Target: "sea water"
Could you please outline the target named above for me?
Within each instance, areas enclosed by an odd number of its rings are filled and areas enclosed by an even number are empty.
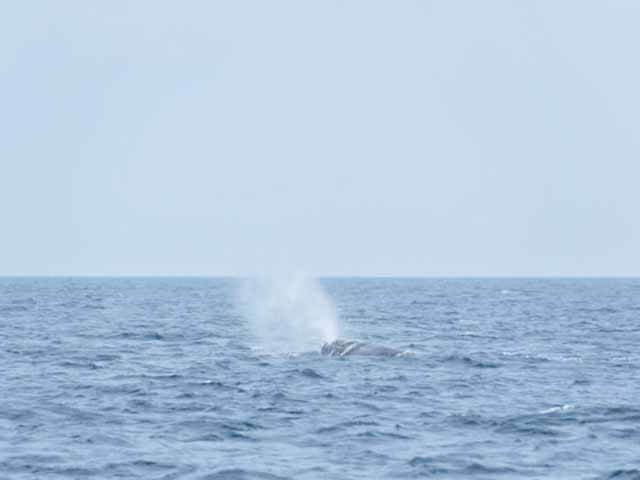
[[[0,479],[82,478],[199,479],[266,479],[487,478],[640,479],[640,279],[326,279],[282,287],[247,288],[245,281],[233,279],[163,278],[4,278],[0,280]],[[324,357],[319,352],[324,337],[339,336],[414,352],[406,357]]]

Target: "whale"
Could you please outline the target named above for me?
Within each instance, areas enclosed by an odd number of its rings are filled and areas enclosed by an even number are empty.
[[[361,341],[338,339],[332,342],[328,342],[323,345],[321,349],[321,354],[332,357],[342,357],[355,355],[395,357],[405,355],[408,353],[403,351],[383,346],[369,344]]]

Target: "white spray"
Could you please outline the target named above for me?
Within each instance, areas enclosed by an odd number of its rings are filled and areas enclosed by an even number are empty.
[[[271,352],[298,352],[318,350],[324,342],[330,342],[338,338],[339,326],[335,307],[320,285],[315,281],[301,275],[248,281],[243,290],[242,301],[249,325],[262,347]]]

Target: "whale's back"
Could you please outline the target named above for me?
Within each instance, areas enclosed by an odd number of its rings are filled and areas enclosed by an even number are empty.
[[[339,339],[333,342],[324,344],[321,349],[321,353],[328,356],[341,356],[339,357],[354,355],[388,356],[392,357],[402,355],[406,353],[399,350],[388,347],[368,344],[369,343],[352,340],[351,341]]]

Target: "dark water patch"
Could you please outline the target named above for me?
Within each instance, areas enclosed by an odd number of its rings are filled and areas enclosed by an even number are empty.
[[[408,461],[409,465],[414,467],[419,466],[428,465],[432,465],[437,462],[435,461],[437,460],[432,457],[427,457],[417,456]]]
[[[473,358],[467,355],[449,355],[441,359],[442,363],[456,364],[474,368],[499,368],[501,365],[495,362]]]
[[[183,375],[175,373],[170,374],[158,375],[142,375],[141,378],[160,382],[170,382],[174,383],[181,380],[185,378]]]
[[[443,419],[445,423],[453,427],[460,427],[465,428],[470,427],[493,428],[500,425],[499,421],[492,418],[485,417],[477,414],[470,413],[468,414],[453,414]],[[433,412],[431,414],[427,414],[426,418],[432,418],[438,414]]]
[[[586,379],[577,379],[573,381],[572,385],[577,386],[582,386],[591,385],[592,382],[590,380]]]
[[[325,377],[320,374],[315,370],[311,368],[303,368],[305,369],[300,369],[288,370],[287,374],[289,378],[303,377],[316,380],[325,380]]]
[[[355,407],[368,410],[374,412],[379,412],[383,410],[383,408],[374,404],[374,403],[370,402],[358,401],[353,401],[355,402],[351,402],[351,405]]]
[[[415,473],[419,473],[422,476],[442,476],[446,478],[472,478],[479,477],[484,478],[487,474],[493,478],[493,476],[511,475],[518,471],[514,468],[506,466],[490,465],[478,462],[467,463],[455,456],[440,456],[436,457],[426,456],[417,456],[408,461],[409,466],[413,467]]]
[[[0,314],[7,314],[22,313],[26,312],[30,310],[27,306],[21,305],[9,305],[7,306],[0,306]]]
[[[45,454],[27,454],[25,455],[20,455],[10,456],[4,459],[0,465],[4,465],[8,468],[12,468],[12,466],[21,465],[34,465],[39,464],[60,463],[64,463],[64,457],[59,455]]]
[[[157,332],[150,332],[144,334],[141,339],[146,340],[156,340],[160,341],[165,340],[165,336],[164,336]]]
[[[443,465],[436,458],[417,456],[408,461],[408,463],[415,470],[420,473],[420,476],[441,476],[449,474],[450,470]]]
[[[604,307],[589,307],[577,308],[576,311],[582,313],[605,314],[613,314],[618,313],[618,310],[614,308],[610,307],[602,306]]]
[[[301,399],[293,397],[283,391],[277,391],[272,393],[268,393],[267,396],[271,402],[275,405],[299,404],[307,404],[308,400]]]
[[[433,411],[425,411],[418,413],[417,417],[420,418],[430,419],[441,418],[443,414],[443,412],[435,410],[431,410]],[[457,416],[458,415],[452,415],[451,418],[453,418]]]
[[[221,369],[228,370],[232,368],[233,363],[229,360],[216,360],[214,363],[216,367],[220,368]]]
[[[226,433],[225,438],[227,440],[231,440],[249,442],[258,442],[260,441],[256,438],[252,436],[234,430],[230,430],[230,431]]]
[[[640,480],[640,470],[636,469],[618,469],[611,472],[598,478],[604,480],[604,479],[617,480]]]
[[[193,383],[188,383],[185,385],[189,388],[193,388],[201,390],[212,390],[221,391],[242,393],[246,393],[246,390],[236,385],[232,385],[226,384],[222,382],[214,380],[204,380],[199,382]]]
[[[481,479],[484,478],[483,474],[473,472],[469,467],[474,464],[469,465],[462,455],[448,454],[449,455],[426,456],[417,456],[408,461],[408,465],[412,467],[411,474],[406,476],[417,477],[466,478],[474,478],[479,475]]]
[[[309,378],[318,379],[323,379],[325,378],[314,370],[310,368],[305,368],[300,372],[302,376]]]
[[[79,436],[74,437],[84,443],[96,445],[106,445],[114,447],[131,447],[134,445],[120,436],[100,434],[101,433],[97,433],[87,437]]]
[[[151,401],[146,399],[140,398],[136,398],[129,400],[126,404],[128,408],[140,411],[146,411],[151,410],[154,405]]]
[[[192,392],[184,392],[179,394],[174,398],[182,400],[185,399],[192,399],[196,397],[196,394]]]
[[[320,434],[331,433],[347,430],[356,427],[361,427],[378,426],[379,424],[372,420],[352,420],[350,421],[341,422],[337,424],[317,429],[316,433]]]
[[[162,410],[166,412],[172,412],[178,414],[193,412],[195,413],[214,412],[221,410],[221,406],[211,405],[206,403],[189,401],[191,402],[170,403],[162,406]]]
[[[256,423],[251,422],[247,421],[237,420],[239,421],[227,421],[226,423],[222,424],[223,428],[231,430],[239,430],[243,431],[256,430],[260,430],[264,428],[264,427]]]
[[[468,475],[483,475],[487,474],[492,475],[503,475],[516,473],[517,470],[510,467],[502,466],[495,466],[482,464],[476,462],[469,465],[463,468],[461,472]]]
[[[276,413],[297,416],[304,415],[308,413],[306,410],[298,409],[291,409],[283,408],[279,406],[268,406],[264,407],[258,407],[257,410],[258,412],[271,413]]]
[[[74,309],[82,304],[82,303],[77,300],[73,300],[69,301],[64,301],[56,305],[60,308],[70,311],[74,310]]]
[[[151,476],[155,477],[159,474],[167,473],[179,470],[179,466],[172,464],[140,459],[128,462],[114,463],[109,463],[102,468],[101,474],[124,478],[148,478]]]
[[[640,440],[640,426],[635,428],[626,428],[614,429],[610,434],[611,436],[616,438],[633,440],[637,441]]]
[[[499,417],[488,417],[476,414],[468,414],[462,415],[458,414],[452,415],[444,419],[446,424],[459,428],[476,428],[501,434],[519,435],[542,436],[554,437],[566,435],[562,428],[576,423],[577,419],[576,415],[571,413],[567,414],[549,414],[541,413],[539,414],[530,414]]]
[[[206,433],[206,434],[198,436],[184,440],[186,442],[220,442],[224,441],[226,437],[222,435],[218,435],[213,433]]]
[[[596,331],[599,333],[604,334],[628,334],[633,333],[638,331],[638,329],[633,327],[622,328],[612,327],[598,327]]]
[[[59,366],[66,368],[77,369],[81,369],[96,370],[102,367],[94,362],[65,361],[60,363],[59,362]]]
[[[43,402],[41,406],[41,410],[49,412],[55,415],[63,417],[68,420],[79,423],[84,421],[88,426],[100,420],[102,416],[101,414],[92,409],[86,408],[71,407],[71,406],[65,404],[50,402]]]
[[[9,302],[12,305],[20,305],[33,306],[37,304],[37,302],[35,298],[31,297],[27,297],[25,298],[18,298],[14,299]]]
[[[640,422],[640,408],[629,406],[618,406],[614,407],[598,407],[580,410],[577,422],[581,424],[594,424],[614,422],[618,423],[623,422],[628,422],[633,423]]]
[[[369,385],[368,388],[371,392],[372,395],[377,395],[381,394],[397,392],[399,389],[397,386],[393,385]]]
[[[97,361],[105,362],[119,360],[123,357],[122,356],[118,354],[99,354],[95,355],[94,360]]]
[[[161,341],[166,338],[158,332],[138,332],[126,331],[114,335],[107,338],[110,340],[136,340]]]
[[[239,420],[223,420],[218,418],[204,417],[178,422],[171,425],[171,430],[182,437],[185,442],[204,441],[235,440],[255,442],[259,441],[253,435],[260,430],[264,430],[263,426],[252,422]]]
[[[46,478],[50,477],[77,478],[93,477],[101,473],[99,469],[91,467],[83,467],[66,464],[59,460],[50,460],[49,456],[28,456],[14,456],[0,462],[0,474],[7,473],[21,475],[33,475],[29,478]]]
[[[531,424],[529,423],[506,422],[494,430],[498,433],[516,435],[516,436],[527,435],[534,437],[538,436],[547,437],[557,437],[563,435],[563,433],[553,428],[542,425]]]
[[[27,409],[22,409],[4,405],[5,406],[0,406],[0,419],[5,419],[14,422],[22,422],[26,421],[31,420],[37,417],[35,410],[29,408]]]
[[[280,476],[265,472],[255,470],[235,469],[224,469],[198,478],[201,480],[288,480],[288,477]]]
[[[113,395],[117,396],[124,395],[135,395],[144,396],[149,394],[149,393],[146,387],[140,385],[140,383],[133,383],[129,382],[127,383],[114,383],[98,385],[94,387],[98,393],[106,395]]]
[[[373,464],[383,465],[388,463],[392,460],[392,457],[383,453],[369,449],[367,449],[362,452],[363,461],[368,464],[375,463]]]
[[[103,305],[99,304],[86,304],[82,306],[83,309],[90,310],[105,310],[108,308]]]
[[[415,305],[428,306],[437,305],[441,302],[429,300],[412,300],[411,303],[411,305]]]
[[[359,437],[366,438],[372,440],[410,440],[412,437],[394,432],[374,430],[366,430],[368,431],[361,432],[356,435]]]

